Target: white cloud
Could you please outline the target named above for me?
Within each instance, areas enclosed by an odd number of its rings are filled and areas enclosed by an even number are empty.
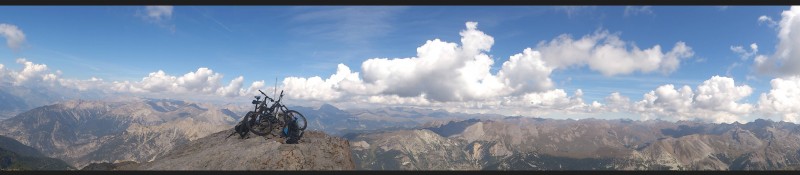
[[[58,81],[61,86],[74,88],[80,91],[88,91],[93,89],[96,90],[104,91],[105,93],[105,88],[102,88],[107,84],[100,78],[92,77],[86,80],[66,79],[58,79]]]
[[[332,75],[328,80],[323,80],[319,77],[304,78],[290,77],[283,80],[287,89],[302,90],[302,99],[327,100],[338,99],[344,95],[388,95],[385,97],[375,97],[374,102],[391,97],[423,97],[428,100],[441,102],[454,101],[465,101],[490,98],[512,94],[519,94],[549,90],[553,84],[549,77],[552,68],[547,67],[541,59],[541,55],[536,51],[525,49],[523,53],[512,56],[508,61],[503,63],[502,69],[495,76],[490,73],[491,67],[494,63],[493,59],[486,54],[494,43],[494,38],[476,29],[478,24],[474,22],[466,22],[467,29],[460,32],[461,37],[461,45],[445,42],[438,39],[430,40],[417,49],[417,56],[410,58],[397,58],[393,59],[383,58],[368,59],[362,63],[363,80],[359,78],[359,73],[352,73],[347,66],[340,64],[336,74]]]
[[[221,96],[232,97],[242,96],[244,92],[241,88],[244,80],[243,76],[239,76],[231,81],[227,86],[217,89],[217,94]]]
[[[177,87],[179,87],[187,91],[206,92],[204,93],[214,92],[220,85],[219,83],[223,76],[218,73],[214,73],[213,70],[203,67],[197,69],[197,71],[184,74],[183,76],[176,79],[172,78],[173,80],[177,80],[176,83]]]
[[[779,42],[773,55],[767,56],[759,55],[754,59],[754,63],[757,70],[762,73],[775,74],[786,76],[800,75],[800,48],[800,6],[792,6],[791,9],[782,12],[782,18],[779,23],[779,27],[778,36]]]
[[[140,17],[144,20],[170,30],[171,32],[175,32],[176,26],[171,22],[170,22],[173,16],[174,8],[173,6],[147,6],[141,11],[137,11],[136,16]]]
[[[641,14],[653,15],[654,13],[651,6],[626,6],[624,12],[624,16],[635,16]]]
[[[152,72],[148,74],[148,76],[143,78],[141,82],[137,83],[139,85],[134,87],[136,88],[131,90],[134,92],[152,92],[173,91],[177,91],[177,85],[175,82],[177,78],[174,76],[165,75],[167,74],[161,70],[156,71],[158,72]]]
[[[263,80],[259,80],[261,81],[256,81],[252,82],[250,86],[246,89],[242,89],[242,93],[240,93],[244,96],[250,95],[254,95],[261,94],[257,91],[265,87],[265,81]]]
[[[161,70],[150,73],[140,81],[133,82],[127,81],[114,81],[108,88],[118,92],[129,93],[134,93],[156,95],[179,96],[183,95],[198,96],[209,96],[236,97],[255,94],[259,88],[264,87],[264,80],[252,82],[251,86],[247,89],[243,89],[244,77],[240,76],[231,80],[226,86],[221,83],[223,75],[219,74],[208,68],[200,67],[195,71],[187,73],[181,76],[170,75]]]
[[[749,104],[740,104],[739,101],[749,96],[752,92],[752,88],[747,85],[736,86],[733,79],[727,77],[713,76],[698,86],[695,92],[690,86],[683,86],[677,90],[673,84],[663,85],[643,96],[643,100],[635,102],[631,111],[641,114],[646,119],[652,119],[657,117],[669,119],[683,120],[696,119],[713,122],[727,122],[740,121],[745,122],[743,116],[751,113],[753,107]],[[613,95],[607,99],[619,98]]]
[[[373,95],[375,96],[370,96],[366,98],[365,102],[376,104],[393,105],[405,105],[424,106],[429,105],[432,103],[430,101],[426,99],[423,95],[416,97],[401,97],[397,95]]]
[[[6,71],[3,64],[0,64],[0,81],[2,81],[5,77],[5,73]]]
[[[628,74],[638,71],[644,73],[659,71],[666,74],[674,71],[679,67],[681,59],[685,59],[691,57],[694,53],[691,48],[683,42],[677,42],[671,51],[662,54],[660,45],[656,45],[648,49],[642,50],[634,45],[629,51],[627,47],[628,43],[619,39],[618,34],[611,34],[606,31],[600,31],[591,35],[587,35],[578,40],[574,40],[568,35],[562,35],[548,42],[540,42],[537,48],[541,51],[543,59],[547,64],[557,68],[568,68],[572,66],[577,66],[588,65],[590,69],[598,71],[605,75],[610,76],[621,74]]]
[[[707,109],[715,111],[725,111],[737,114],[745,114],[750,112],[752,105],[748,104],[738,104],[737,101],[749,96],[753,92],[752,88],[747,85],[736,86],[733,79],[728,77],[713,76],[712,78],[705,81],[697,87],[697,94],[695,98],[695,104],[698,108]]]
[[[289,97],[307,100],[313,100],[330,101],[339,99],[342,95],[344,91],[350,90],[350,92],[361,90],[367,90],[372,89],[363,87],[357,73],[351,72],[349,68],[343,64],[338,64],[337,73],[332,75],[327,79],[324,80],[318,76],[310,77],[312,78],[289,77],[283,80],[283,87]]]
[[[101,79],[94,77],[86,80],[68,79],[61,78],[61,70],[51,71],[50,68],[45,64],[38,64],[23,58],[16,59],[16,63],[23,65],[20,70],[6,70],[2,64],[0,64],[0,81],[4,82],[8,82],[15,86],[36,87],[54,87],[57,89],[64,88],[75,89],[81,91],[86,91],[91,89],[105,91],[106,83]]]
[[[146,17],[147,17],[152,20],[159,21],[165,20],[167,19],[171,19],[173,11],[173,6],[147,6],[145,7],[146,13]]]
[[[749,52],[741,46],[732,46],[730,47],[731,51],[732,51],[737,54],[740,55],[741,60],[746,60],[750,58],[757,54],[758,50],[758,46],[756,43],[752,43],[750,46],[750,50]]]
[[[770,27],[776,27],[778,24],[772,18],[765,15],[763,15],[758,18],[759,24],[766,24]]]
[[[630,108],[630,98],[623,96],[618,92],[613,92],[608,96],[604,99],[606,103],[605,108],[606,106],[606,109],[612,112],[628,111]]]
[[[466,30],[462,31],[461,48],[458,44],[445,42],[437,39],[429,41],[417,49],[417,57],[397,59],[376,58],[365,61],[362,65],[364,86],[351,86],[352,87],[372,87],[376,91],[372,93],[362,93],[358,95],[397,95],[401,97],[414,97],[421,96],[434,101],[466,101],[552,90],[554,86],[549,74],[556,68],[566,69],[573,66],[588,65],[591,69],[599,71],[606,75],[629,74],[635,71],[646,72],[660,71],[664,73],[669,73],[677,69],[681,60],[694,54],[684,42],[678,42],[671,52],[662,53],[658,45],[642,51],[636,47],[628,51],[626,43],[620,40],[616,34],[610,34],[606,31],[588,35],[577,41],[573,40],[567,35],[562,35],[549,42],[541,42],[535,50],[530,48],[524,49],[522,53],[511,56],[503,65],[496,75],[492,75],[489,70],[494,63],[493,59],[486,54],[494,43],[494,39],[477,29],[477,23],[468,21]],[[355,75],[352,82],[360,82]],[[353,91],[349,92],[364,92],[363,90]]]
[[[783,121],[788,121],[796,123],[800,123],[800,76],[793,76],[785,78],[776,78],[770,81],[772,89],[767,93],[761,93],[758,104],[758,108],[761,113],[770,116],[781,116]]]
[[[47,65],[43,64],[36,64],[24,58],[17,58],[16,62],[23,65],[22,71],[9,71],[8,74],[10,77],[13,84],[18,85],[28,84],[32,83],[41,82],[52,82],[57,79],[58,75],[53,73],[49,71]]]
[[[8,47],[15,50],[20,48],[21,46],[25,41],[25,35],[17,26],[9,24],[1,23],[0,24],[0,36],[2,36],[6,39],[6,43]]]
[[[684,86],[679,89],[675,89],[674,85],[670,84],[660,86],[655,90],[643,95],[643,100],[634,103],[634,111],[638,112],[646,118],[644,119],[652,119],[655,117],[673,117],[678,117],[679,120],[686,119],[690,112],[692,101],[694,94],[692,90],[689,86]]]
[[[62,78],[60,70],[52,71],[48,65],[35,63],[24,58],[18,58],[15,62],[23,66],[18,70],[12,70],[6,69],[5,65],[0,64],[0,82],[8,82],[15,86],[36,87],[47,87],[54,90],[62,92],[71,92],[63,90],[76,90],[82,92],[98,92],[89,94],[106,93],[130,93],[147,96],[155,96],[159,98],[183,98],[187,97],[192,98],[196,96],[203,98],[212,97],[237,97],[254,94],[258,93],[257,90],[264,87],[264,80],[253,82],[247,89],[243,89],[244,77],[240,76],[233,79],[226,85],[221,84],[222,75],[208,68],[203,67],[199,68],[195,71],[187,73],[181,76],[170,75],[161,70],[150,73],[139,81],[119,81],[107,82],[100,78],[94,77],[83,80],[78,79]]]
[[[659,45],[643,50],[619,39],[618,34],[611,34],[606,31],[599,31],[574,41],[569,35],[562,35],[548,42],[542,41],[534,48],[527,48],[503,62],[495,75],[490,71],[496,60],[487,55],[494,43],[494,38],[478,30],[476,22],[466,22],[466,29],[460,32],[461,38],[460,43],[452,43],[436,39],[428,41],[417,49],[417,56],[408,58],[375,58],[364,61],[361,66],[362,72],[353,72],[347,65],[339,64],[337,72],[326,79],[316,76],[308,78],[298,77],[288,77],[282,82],[290,97],[311,101],[319,101],[357,105],[372,105],[370,104],[421,106],[460,111],[503,113],[509,115],[542,115],[554,112],[577,113],[588,113],[602,111],[606,108],[614,108],[618,111],[630,109],[630,99],[617,94],[607,101],[608,105],[595,101],[587,104],[582,100],[583,90],[577,90],[573,96],[568,96],[564,89],[555,89],[554,84],[550,77],[553,70],[585,66],[609,76],[621,74],[660,72],[669,73],[678,69],[681,60],[692,56],[693,52],[684,42],[677,42],[669,52],[662,52]]]
[[[540,53],[529,48],[527,48],[522,53],[511,56],[509,60],[503,64],[502,68],[498,73],[498,77],[515,92],[536,92],[546,90],[553,87],[553,83],[549,76],[553,70],[553,68],[547,66],[542,59]]]
[[[548,91],[540,93],[529,93],[522,96],[521,102],[528,103],[520,106],[524,107],[531,106],[539,108],[567,109],[568,109],[586,106],[586,105],[581,98],[583,94],[581,89],[576,90],[575,95],[569,98],[563,89],[556,89],[554,90]]]

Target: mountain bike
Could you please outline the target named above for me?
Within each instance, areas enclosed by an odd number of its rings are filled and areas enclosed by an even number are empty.
[[[245,122],[247,128],[256,135],[263,136],[270,134],[274,126],[280,126],[280,128],[286,128],[290,122],[296,122],[297,126],[300,131],[304,131],[306,128],[307,122],[305,117],[300,113],[294,110],[289,110],[285,105],[281,104],[282,97],[284,96],[283,89],[281,92],[278,101],[275,100],[266,95],[263,91],[259,90],[260,93],[265,96],[264,100],[260,102],[260,96],[255,96],[256,99],[251,102],[256,105],[255,109],[246,115],[248,122]],[[267,100],[274,103],[267,108]]]

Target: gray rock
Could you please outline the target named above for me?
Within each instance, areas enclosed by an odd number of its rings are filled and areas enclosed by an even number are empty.
[[[234,129],[230,129],[212,134],[175,148],[165,155],[151,162],[147,162],[136,165],[133,164],[117,168],[124,170],[351,170],[355,169],[355,164],[351,158],[350,145],[347,140],[315,131],[307,131],[298,144],[280,144],[281,139],[255,136],[251,134],[249,138],[243,139],[234,136],[226,138]]]

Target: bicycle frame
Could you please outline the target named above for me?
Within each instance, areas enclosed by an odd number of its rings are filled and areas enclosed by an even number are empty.
[[[262,93],[261,94],[265,96],[265,99],[256,108],[256,112],[260,115],[257,117],[256,122],[260,122],[260,121],[264,116],[273,117],[273,119],[279,119],[279,114],[284,114],[287,110],[288,112],[288,107],[280,103],[282,99],[283,95],[283,91],[282,90],[278,100],[276,101],[271,98],[265,94],[265,93],[260,90],[258,91]],[[266,108],[267,99],[274,102],[269,108]],[[288,122],[288,116],[284,116],[283,120]]]

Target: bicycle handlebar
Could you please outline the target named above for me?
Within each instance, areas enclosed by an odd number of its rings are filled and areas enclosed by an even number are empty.
[[[258,91],[265,96],[265,98],[269,99],[271,102],[274,102],[275,100],[271,98],[262,91],[259,89]]]

